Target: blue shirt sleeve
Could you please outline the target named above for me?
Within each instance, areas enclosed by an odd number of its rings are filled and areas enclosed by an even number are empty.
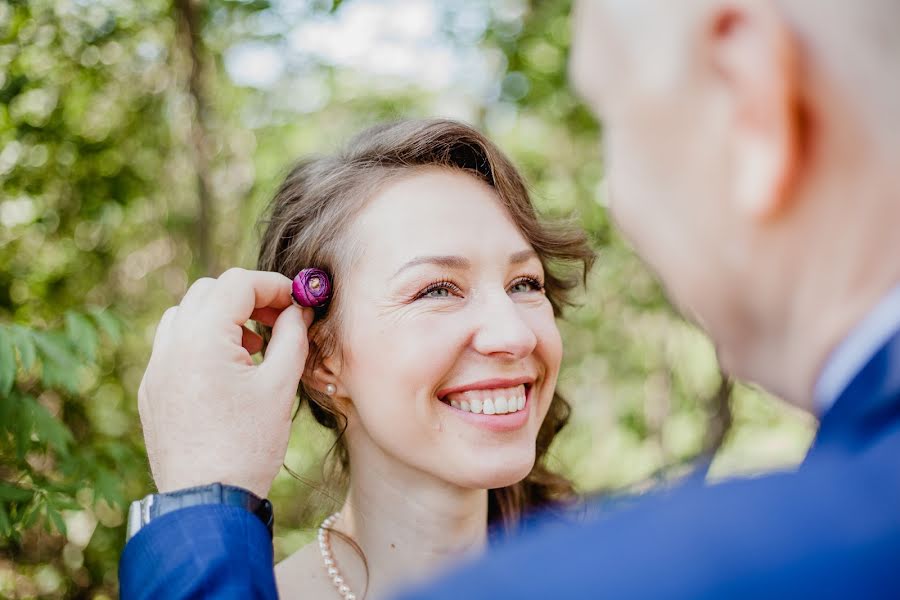
[[[155,519],[137,533],[126,545],[119,565],[120,597],[124,600],[137,600],[160,598],[176,600],[192,598],[241,599],[277,599],[277,594],[274,575],[272,542],[269,533],[259,518],[244,508],[226,505],[201,505],[177,510]]]

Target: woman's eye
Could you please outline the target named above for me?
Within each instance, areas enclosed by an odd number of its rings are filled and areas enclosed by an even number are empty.
[[[543,291],[543,285],[539,282],[530,278],[526,278],[515,282],[510,286],[509,291],[511,293],[520,293],[538,291]]]
[[[450,290],[445,287],[441,287],[427,291],[422,297],[438,298],[442,298],[450,296]]]
[[[454,284],[450,282],[442,281],[430,285],[417,295],[416,299],[428,298],[435,299],[441,299],[448,298],[455,295],[461,295],[461,290]]]

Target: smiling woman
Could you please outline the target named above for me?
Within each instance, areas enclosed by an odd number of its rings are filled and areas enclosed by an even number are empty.
[[[315,265],[330,274],[334,285],[331,303],[310,328],[310,354],[298,393],[321,425],[338,431],[337,456],[349,477],[346,503],[320,532],[319,544],[304,548],[279,565],[276,570],[281,596],[356,598],[363,589],[375,598],[485,546],[489,524],[501,535],[513,531],[527,511],[572,497],[572,485],[541,463],[550,443],[568,419],[569,407],[555,390],[563,350],[556,322],[567,295],[590,266],[593,256],[582,231],[539,221],[522,179],[508,159],[477,131],[456,122],[433,120],[394,123],[364,131],[337,155],[304,161],[293,169],[270,205],[258,267],[293,277],[300,269]],[[569,262],[581,267],[564,277],[550,268]],[[331,545],[331,530],[353,545]]]

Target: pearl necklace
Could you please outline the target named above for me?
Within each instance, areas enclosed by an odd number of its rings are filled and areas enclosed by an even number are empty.
[[[343,600],[356,600],[356,596],[345,582],[334,558],[330,542],[330,530],[339,517],[339,513],[334,513],[322,522],[318,530],[318,543],[321,555],[328,575],[331,579],[333,584]]]

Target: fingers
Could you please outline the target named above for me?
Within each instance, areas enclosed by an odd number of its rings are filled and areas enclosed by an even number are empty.
[[[265,308],[282,309],[292,306],[291,293],[291,280],[279,273],[231,268],[219,277],[214,288],[206,300],[214,315],[219,316],[237,325],[243,325],[251,316],[255,309]]]
[[[263,308],[254,310],[251,316],[252,320],[269,327],[273,327],[278,317],[284,309],[276,309],[268,307]],[[259,334],[249,329],[245,326],[243,330],[242,345],[252,354],[259,352],[262,348],[262,339]],[[303,320],[308,330],[314,318],[314,311],[310,308],[301,308],[303,315]]]
[[[272,327],[283,309],[277,309],[269,307],[262,307],[254,310],[251,314],[250,319],[267,326]]]
[[[307,327],[304,312],[299,307],[291,305],[283,310],[275,322],[264,360],[260,367],[263,376],[286,386],[296,388],[304,369],[308,351]]]
[[[164,312],[156,329],[152,349],[158,348],[163,342],[171,328],[172,323],[175,319],[178,311],[178,307],[171,307]]]
[[[216,285],[217,281],[209,277],[204,277],[195,281],[186,292],[179,305],[183,307],[190,308],[197,306],[202,307],[210,296]]]
[[[242,329],[242,339],[241,343],[248,353],[252,355],[262,350],[263,340],[261,336],[244,326]]]

